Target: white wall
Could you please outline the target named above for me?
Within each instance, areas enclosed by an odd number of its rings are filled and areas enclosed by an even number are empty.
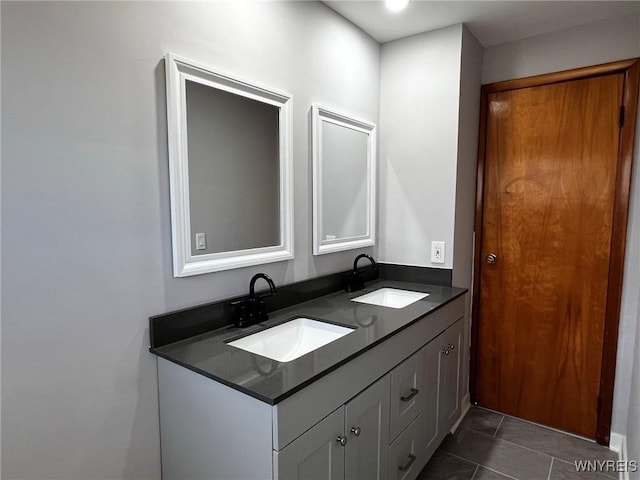
[[[628,459],[640,463],[640,414],[638,411],[640,404],[640,348],[636,348],[633,364],[632,378],[631,383],[629,419],[627,425],[627,437]],[[630,475],[631,480],[640,480],[640,469]],[[635,344],[640,346],[640,328],[636,328]],[[636,314],[636,321],[640,323],[640,307]]]
[[[578,27],[555,33],[544,35],[485,49],[482,75],[483,83],[488,83],[592,65],[640,56],[640,16],[630,16]],[[636,343],[636,326],[638,322],[638,293],[640,288],[640,186],[638,167],[640,160],[640,148],[637,136],[634,157],[634,172],[628,230],[627,245],[618,349],[612,425],[612,432],[624,435],[634,427],[636,442],[640,412],[640,403],[629,403],[634,351],[640,350],[640,344]],[[630,459],[640,459],[640,445],[629,440]]]
[[[399,264],[453,268],[454,223],[456,176],[458,149],[458,122],[460,83],[460,59],[462,44],[462,24],[382,44],[380,87],[380,121],[379,257],[382,262]],[[432,264],[430,260],[431,241],[446,241],[445,264]]]
[[[626,254],[618,346],[616,376],[616,388],[614,394],[614,408],[612,430],[619,434],[627,436],[628,459],[640,462],[640,113],[636,126],[633,167]],[[640,471],[630,474],[632,479],[640,480]]]
[[[314,101],[378,123],[379,45],[324,5],[316,2],[219,3],[197,2],[2,2],[2,265],[2,466],[5,479],[151,479],[160,477],[156,363],[148,349],[148,316],[246,292],[251,275],[262,270],[273,277],[277,285],[349,268],[358,250],[314,258],[311,254],[310,106]],[[292,261],[181,279],[172,278],[164,69],[162,58],[166,50],[294,94],[293,145],[296,259]]]

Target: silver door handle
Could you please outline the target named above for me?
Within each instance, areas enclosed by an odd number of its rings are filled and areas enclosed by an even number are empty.
[[[486,256],[486,263],[491,264],[495,264],[497,261],[497,256],[495,253],[491,253]]]

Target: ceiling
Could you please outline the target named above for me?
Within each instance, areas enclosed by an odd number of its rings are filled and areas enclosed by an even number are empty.
[[[384,5],[383,0],[327,0],[323,2],[362,29],[379,42],[383,43],[415,34],[463,22],[484,47],[500,44],[611,18],[640,13],[640,1],[488,1],[484,0],[466,1],[441,1],[411,0],[407,8],[400,12],[391,12]]]

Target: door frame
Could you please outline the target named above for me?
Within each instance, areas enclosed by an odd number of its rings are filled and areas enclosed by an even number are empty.
[[[484,200],[484,181],[488,94],[619,73],[624,73],[623,99],[621,113],[622,127],[619,134],[618,169],[616,178],[610,258],[605,316],[596,439],[599,444],[609,445],[610,436],[619,323],[631,180],[640,75],[640,58],[628,60],[482,85],[481,90],[476,196],[473,298],[471,338],[470,387],[471,402],[476,405],[477,395],[478,330],[480,295],[480,275],[482,244],[482,231]]]

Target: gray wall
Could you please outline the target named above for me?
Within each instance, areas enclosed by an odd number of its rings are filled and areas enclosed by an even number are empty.
[[[384,262],[447,268],[452,269],[453,285],[471,289],[472,282],[477,146],[482,58],[482,46],[461,24],[391,42],[382,45],[380,157],[380,258]],[[445,265],[430,263],[431,241],[445,240]],[[467,299],[464,344],[469,345],[470,294]],[[469,349],[464,348],[463,384],[467,393]]]
[[[314,2],[217,3],[113,2],[2,2],[2,181],[1,190],[2,212],[2,474],[5,479],[151,479],[160,477],[156,360],[148,351],[148,316],[246,292],[251,275],[261,270],[272,276],[277,285],[349,268],[357,250],[313,258],[311,251],[310,105],[317,102],[378,122],[379,45],[324,5]],[[248,79],[294,94],[293,131],[295,260],[232,271],[178,279],[172,277],[164,68],[162,58],[167,50]]]
[[[630,16],[583,26],[485,49],[482,82],[487,83],[598,64],[640,56],[640,16]],[[628,431],[635,431],[635,445],[630,436],[629,459],[640,459],[640,444],[637,443],[640,413],[640,402],[630,403],[630,391],[634,354],[640,347],[636,340],[636,326],[638,322],[638,304],[640,279],[640,183],[638,172],[640,157],[640,150],[636,136],[632,185],[631,207],[629,219],[618,351],[612,427],[612,432],[625,436]]]
[[[195,255],[280,245],[279,185],[279,111],[278,107],[190,81],[186,81],[186,96],[189,178],[189,197],[191,229],[191,252]],[[205,233],[206,249],[197,251],[195,239],[196,233]]]
[[[452,285],[472,290],[473,272],[475,201],[477,162],[477,148],[480,111],[480,80],[482,68],[483,48],[467,29],[463,27],[462,35],[458,145],[455,191],[455,210]],[[466,392],[468,387],[470,348],[469,335],[472,294],[468,294],[466,305],[466,321],[464,331],[464,354],[463,383]]]
[[[367,170],[368,134],[323,120],[322,127],[322,227],[323,235],[333,235],[339,238],[343,238],[366,235],[367,231],[367,221],[369,217],[367,205],[368,198]]]
[[[458,149],[458,122],[460,83],[460,62],[462,42],[462,24],[386,43],[382,46],[380,122],[379,256],[381,261],[390,263],[451,268],[453,264],[453,246],[456,174]],[[431,241],[445,241],[445,264],[432,265],[430,261]]]

